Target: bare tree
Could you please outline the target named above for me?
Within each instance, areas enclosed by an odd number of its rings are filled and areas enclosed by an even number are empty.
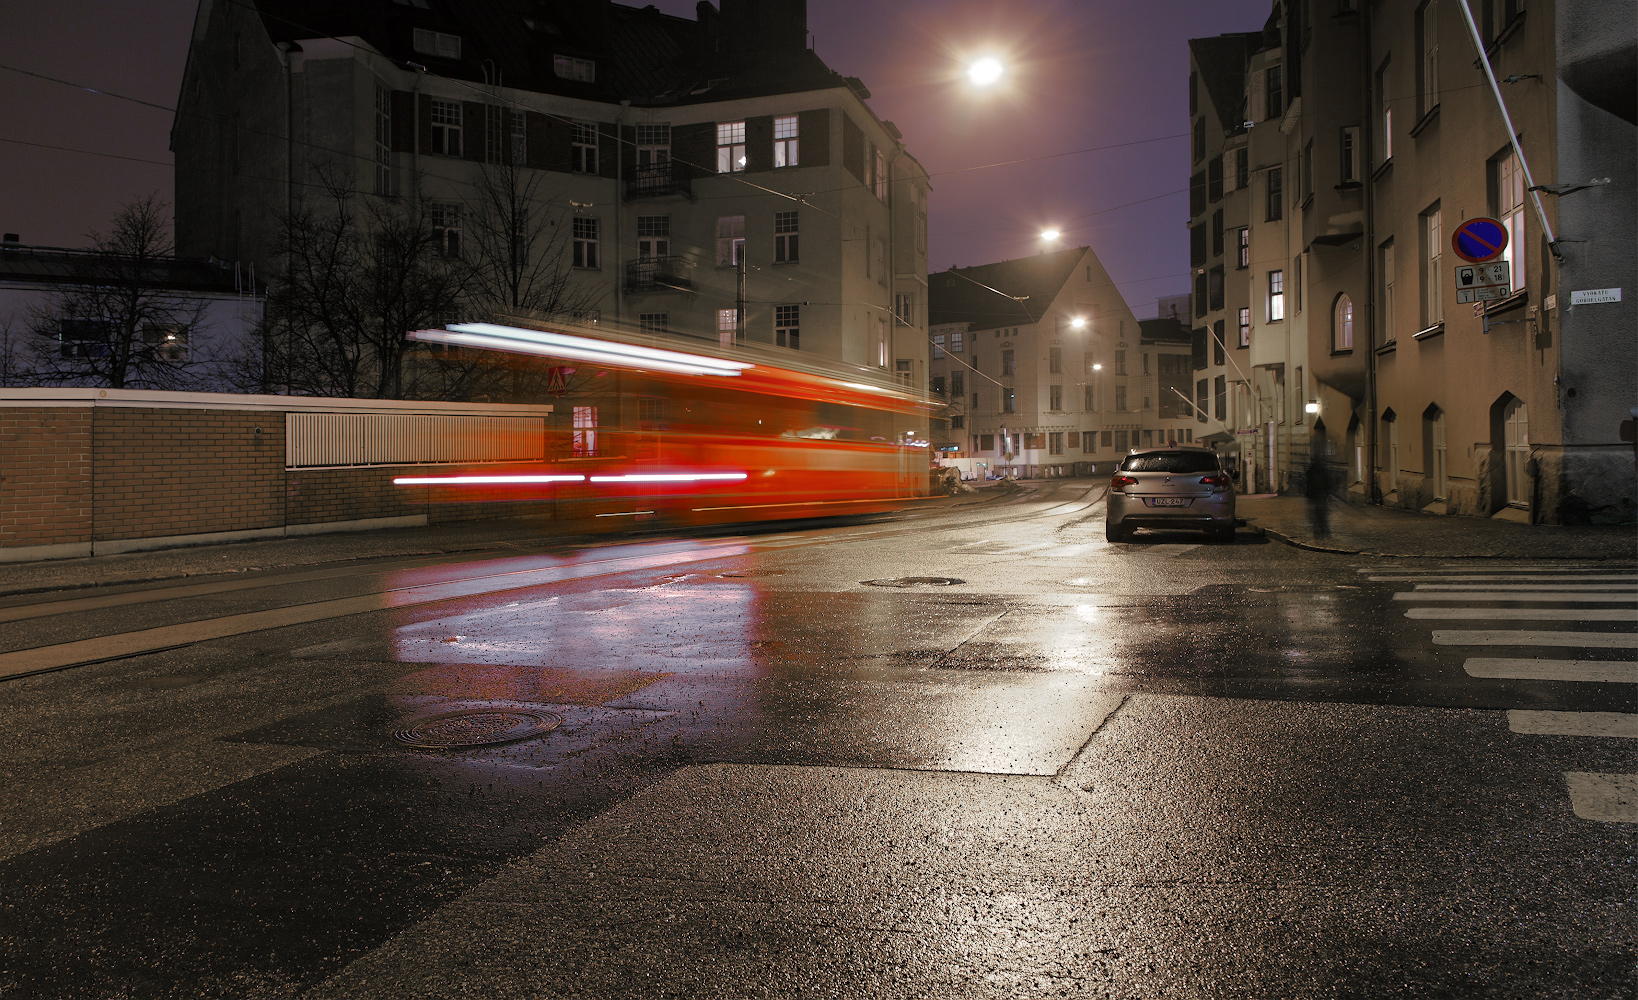
[[[7,351],[8,378],[24,384],[181,390],[199,387],[209,358],[197,337],[206,307],[201,297],[173,287],[174,246],[163,203],[152,195],[123,207],[114,219],[110,234],[89,233],[90,249],[70,255],[70,271],[42,306],[30,311],[30,334],[22,352]]]

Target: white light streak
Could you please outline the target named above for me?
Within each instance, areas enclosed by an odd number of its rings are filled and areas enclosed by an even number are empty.
[[[756,365],[717,358],[536,330],[484,323],[454,324],[444,330],[419,330],[408,335],[412,340],[489,348],[634,368],[686,374],[737,376]]]

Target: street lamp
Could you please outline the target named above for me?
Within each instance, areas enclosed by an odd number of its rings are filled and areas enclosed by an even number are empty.
[[[988,86],[998,81],[1004,71],[1000,62],[992,57],[983,57],[970,64],[967,73],[968,77],[976,86]]]
[[[1045,241],[1052,242],[1058,240],[1061,234],[1059,230],[1055,228],[1049,228],[1042,231],[1040,234],[1041,239]]]
[[[1320,403],[1317,401],[1310,401],[1305,404],[1305,412],[1309,414],[1316,414],[1320,412]]]
[[[1084,329],[1087,324],[1085,317],[1077,316],[1071,319],[1070,324],[1072,328],[1077,330]]]
[[[1101,371],[1103,366],[1099,363],[1094,363],[1092,367],[1094,371]]]

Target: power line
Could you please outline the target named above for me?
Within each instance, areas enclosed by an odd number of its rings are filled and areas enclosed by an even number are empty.
[[[0,136],[0,142],[4,142],[39,148],[71,152],[157,165],[174,168],[174,163],[169,161],[160,161],[84,149],[32,142]]]

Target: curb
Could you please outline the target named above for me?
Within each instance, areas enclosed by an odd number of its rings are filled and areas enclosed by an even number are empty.
[[[1386,554],[1350,549],[1321,546],[1301,541],[1291,536],[1273,529],[1260,526],[1253,526],[1253,530],[1264,537],[1270,536],[1285,544],[1303,550],[1334,554],[1381,556]]]

